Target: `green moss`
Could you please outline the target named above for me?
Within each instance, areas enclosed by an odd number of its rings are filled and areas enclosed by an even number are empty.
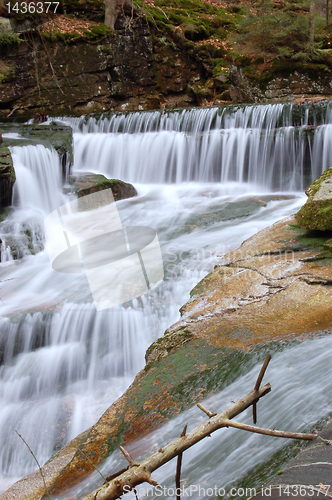
[[[20,44],[22,41],[19,34],[4,30],[0,28],[0,47],[3,46],[15,44]],[[1,78],[0,76],[0,80],[1,82]]]
[[[48,148],[54,148],[60,156],[67,155],[70,163],[73,163],[73,140],[71,127],[62,125],[62,124],[53,121],[50,125],[24,124],[19,125],[15,124],[3,124],[2,127],[3,132],[15,132],[20,134],[23,138],[15,139],[4,138],[4,144],[7,146],[22,146],[30,144],[34,145],[41,144]]]
[[[306,193],[308,197],[312,197],[316,194],[320,187],[322,183],[331,177],[332,179],[332,168],[329,168],[324,171],[322,175],[311,184],[306,191]]]
[[[297,220],[301,226],[311,230],[332,231],[332,205],[331,200],[314,201],[308,200],[304,206],[300,210],[296,215]]]
[[[178,348],[194,337],[187,327],[182,327],[173,333],[169,333],[166,329],[164,335],[150,345],[146,352],[145,358],[148,364],[145,367],[145,371],[148,371],[152,364],[164,356],[170,353],[173,349]]]
[[[330,178],[332,182],[332,170],[330,167],[322,174],[320,178],[313,182],[306,191],[308,198],[307,202],[303,206],[296,215],[296,219],[300,226],[311,230],[332,231],[332,203],[331,194],[329,198],[327,192],[320,198],[319,193],[320,189],[328,186],[329,180]]]
[[[213,76],[217,76],[223,74],[228,75],[229,72],[228,63],[225,59],[221,58],[215,58],[213,61],[214,65],[213,74]]]

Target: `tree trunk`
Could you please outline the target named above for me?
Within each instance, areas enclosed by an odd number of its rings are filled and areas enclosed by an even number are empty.
[[[326,0],[326,26],[328,29],[329,23],[329,0]]]
[[[132,13],[137,12],[137,8],[134,7],[132,0],[105,0],[105,25],[114,30],[115,24],[118,17],[121,12],[125,12]]]
[[[310,5],[310,12],[309,31],[309,40],[310,44],[313,44],[314,43],[315,35],[315,0],[311,0]]]

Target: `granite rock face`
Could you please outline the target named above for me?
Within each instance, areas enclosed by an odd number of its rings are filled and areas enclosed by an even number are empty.
[[[301,227],[311,230],[328,231],[332,231],[332,168],[329,168],[324,172],[320,178],[313,182],[306,191],[308,198],[307,202],[305,204],[296,215],[296,220]]]

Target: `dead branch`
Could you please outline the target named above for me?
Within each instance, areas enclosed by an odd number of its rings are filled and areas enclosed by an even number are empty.
[[[204,407],[202,404],[198,403],[196,406],[200,409],[205,413],[207,414],[209,418],[210,418],[216,415],[216,413],[212,412]]]
[[[230,420],[226,426],[232,427],[251,432],[272,436],[279,437],[295,439],[299,439],[310,440],[317,438],[317,434],[303,433],[297,433],[284,431],[280,431],[273,429],[267,429],[253,426]]]
[[[120,450],[123,454],[130,464],[131,467],[140,465],[139,464],[139,463],[135,461],[127,451],[121,446],[120,445]]]
[[[205,408],[200,404],[197,405],[202,411],[208,415],[209,419],[198,426],[186,435],[183,431],[182,435],[138,464],[121,446],[121,450],[129,461],[130,465],[126,470],[119,474],[110,476],[115,479],[110,480],[92,493],[86,496],[84,500],[114,500],[118,498],[125,492],[132,490],[139,484],[146,482],[155,486],[159,486],[157,482],[152,478],[151,474],[157,469],[174,458],[182,456],[183,452],[218,429],[225,427],[233,427],[248,431],[280,437],[311,440],[317,437],[315,434],[294,433],[261,428],[244,424],[231,420],[252,405],[257,403],[259,399],[267,394],[271,391],[271,385],[268,383],[261,387],[261,382],[271,357],[269,355],[265,361],[257,380],[254,389],[227,409],[221,412],[216,414]],[[180,481],[181,462],[178,461],[176,477],[176,481],[177,487]]]
[[[271,359],[271,355],[268,355],[265,360],[263,365],[258,376],[255,386],[254,390],[258,390],[260,386],[266,370]],[[257,422],[257,401],[255,401],[252,406],[253,408],[253,423],[256,424]]]
[[[8,119],[17,109],[20,109],[20,106],[15,106],[7,116]]]
[[[269,354],[266,358],[263,365],[261,369],[255,385],[254,390],[258,390],[260,386],[266,370],[271,359],[271,355]]]
[[[180,500],[181,497],[179,492],[180,490],[180,483],[181,473],[182,459],[183,453],[179,453],[177,461],[176,476],[175,475],[176,495],[176,500]],[[182,437],[186,435],[187,426],[186,424],[180,436]]]

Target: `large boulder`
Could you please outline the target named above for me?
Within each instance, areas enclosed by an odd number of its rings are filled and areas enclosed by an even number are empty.
[[[332,230],[332,168],[325,170],[321,177],[312,183],[306,191],[308,198],[307,202],[305,204],[296,215],[296,220],[301,227],[311,230],[330,231]]]

